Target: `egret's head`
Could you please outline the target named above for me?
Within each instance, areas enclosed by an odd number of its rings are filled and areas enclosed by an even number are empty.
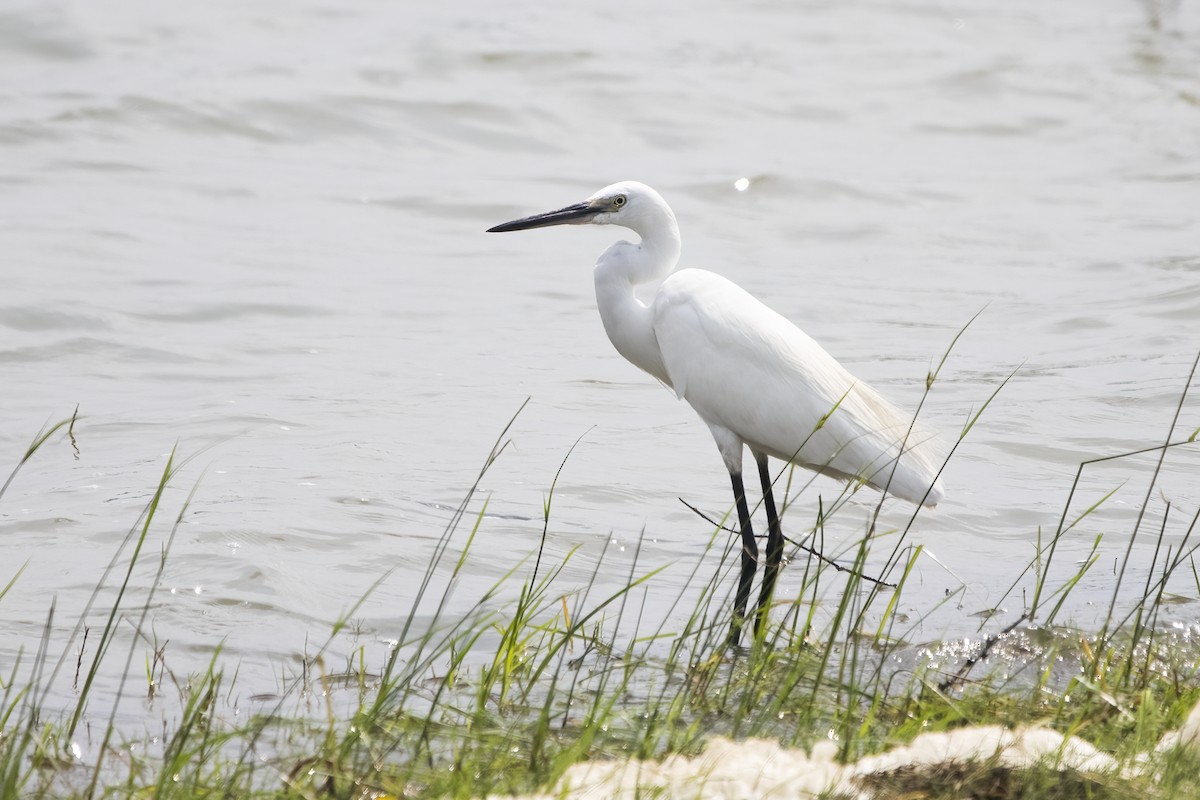
[[[636,227],[631,224],[655,214],[670,213],[669,208],[660,195],[650,187],[637,181],[623,181],[604,188],[592,195],[586,202],[596,209],[596,213],[590,221],[597,224],[613,224]]]
[[[656,215],[665,215],[674,220],[669,208],[657,192],[644,184],[633,181],[624,181],[607,186],[581,202],[557,210],[515,220],[490,228],[487,232],[504,232],[567,224],[616,224],[638,230],[640,222]]]

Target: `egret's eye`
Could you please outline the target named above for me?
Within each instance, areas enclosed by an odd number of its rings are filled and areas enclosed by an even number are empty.
[[[614,197],[612,201],[612,206],[615,208],[621,208],[626,204],[627,200],[624,195],[619,195]]]

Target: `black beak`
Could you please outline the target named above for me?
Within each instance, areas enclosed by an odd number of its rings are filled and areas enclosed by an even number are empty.
[[[509,232],[565,224],[582,224],[587,222],[600,210],[586,202],[581,202],[560,209],[507,222],[490,228],[485,232]]]

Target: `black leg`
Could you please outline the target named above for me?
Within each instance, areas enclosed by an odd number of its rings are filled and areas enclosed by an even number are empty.
[[[734,614],[728,642],[732,646],[738,646],[746,615],[746,608],[757,563],[758,551],[753,531],[741,473],[731,472],[731,478],[740,525],[742,541],[741,554],[741,566],[735,600]]]
[[[768,521],[768,536],[766,550],[766,563],[756,612],[755,627],[756,636],[760,635],[766,623],[768,612],[777,578],[781,570],[784,540],[773,496],[767,456],[758,452],[754,453],[763,490],[763,499]]]

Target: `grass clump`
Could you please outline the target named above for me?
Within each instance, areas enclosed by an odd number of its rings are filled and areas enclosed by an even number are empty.
[[[1073,489],[1056,529],[1044,539],[1008,594],[1030,598],[1017,618],[967,644],[914,644],[924,619],[909,620],[897,612],[923,548],[906,543],[909,528],[882,532],[877,511],[857,538],[834,557],[826,556],[825,528],[857,486],[819,509],[804,539],[793,543],[794,599],[776,603],[767,630],[747,650],[724,647],[730,620],[727,570],[705,567],[737,541],[718,524],[670,607],[646,624],[647,587],[659,573],[634,559],[620,590],[600,596],[596,582],[560,589],[563,568],[577,553],[548,564],[540,548],[467,604],[454,596],[470,561],[488,500],[478,498],[479,483],[506,446],[507,427],[490,450],[477,479],[451,516],[419,581],[395,643],[380,662],[362,646],[335,656],[372,586],[304,659],[304,668],[248,717],[227,713],[236,673],[216,645],[206,670],[182,679],[169,673],[149,625],[154,590],[133,598],[129,579],[161,522],[163,493],[187,463],[171,456],[151,499],[105,570],[83,615],[64,642],[57,635],[53,602],[36,653],[24,654],[0,676],[0,797],[453,798],[547,790],[565,797],[572,767],[589,762],[698,754],[713,737],[764,738],[807,751],[831,741],[841,762],[852,762],[932,734],[981,725],[1044,728],[1086,741],[1113,759],[1111,771],[1081,771],[1046,758],[1023,766],[989,759],[890,768],[857,778],[856,791],[878,799],[1200,797],[1200,763],[1187,747],[1158,748],[1164,732],[1179,727],[1200,699],[1200,646],[1194,629],[1169,630],[1161,624],[1163,610],[1183,592],[1200,594],[1191,537],[1200,514],[1160,524],[1153,549],[1126,547],[1103,624],[1091,633],[1063,624],[1069,598],[1097,561],[1101,543],[1064,574],[1057,567],[1058,545],[1100,506],[1074,511]],[[155,740],[115,722],[129,682],[142,673],[150,693],[176,695],[180,711]],[[50,701],[89,636],[91,661],[79,656],[76,703],[63,709]],[[0,492],[40,447],[75,425],[73,417],[39,433]],[[117,661],[121,677],[114,696],[96,693],[100,665]],[[190,496],[171,522],[157,556],[160,575]],[[1152,551],[1135,591],[1124,567]],[[543,513],[543,544],[550,531],[552,482]],[[120,652],[121,625],[137,632]],[[1163,455],[1181,443],[1168,437],[1155,451]],[[0,593],[0,603],[21,575],[19,567]],[[106,612],[91,614],[99,597],[109,598]],[[785,509],[796,496],[787,472]],[[609,568],[602,553],[592,574]]]

